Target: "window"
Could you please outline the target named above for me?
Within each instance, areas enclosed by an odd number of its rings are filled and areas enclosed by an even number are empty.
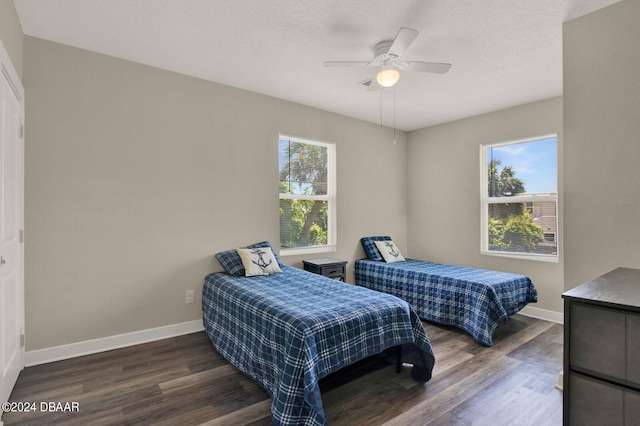
[[[329,251],[335,251],[335,146],[332,144],[279,135],[279,161],[280,237],[281,255]]]
[[[538,138],[481,146],[482,176],[481,196],[482,200],[482,253],[496,255],[551,261],[557,261],[558,246],[557,195],[557,135],[552,135]]]

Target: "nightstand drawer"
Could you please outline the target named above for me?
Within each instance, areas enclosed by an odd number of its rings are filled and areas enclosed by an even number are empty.
[[[303,260],[304,269],[310,272],[328,277],[345,281],[346,275],[346,264],[349,262],[331,258],[323,258],[319,259]]]
[[[345,268],[343,267],[338,267],[334,268],[330,268],[324,269],[322,270],[321,274],[328,277],[340,277],[345,275]]]

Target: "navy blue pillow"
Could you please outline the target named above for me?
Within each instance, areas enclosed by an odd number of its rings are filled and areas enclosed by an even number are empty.
[[[245,276],[245,270],[240,257],[235,249],[217,253],[215,256],[227,274],[234,276]],[[275,258],[281,268],[283,266],[279,257],[268,241],[264,241],[247,246],[246,248],[250,248],[267,247],[271,248]]]
[[[390,241],[392,237],[388,236],[373,236],[371,237],[364,237],[360,240],[367,256],[370,260],[377,261],[384,261],[384,259],[375,245],[375,241]]]

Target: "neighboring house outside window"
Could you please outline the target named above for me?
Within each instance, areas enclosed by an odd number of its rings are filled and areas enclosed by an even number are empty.
[[[279,173],[280,177],[279,188],[280,210],[280,246],[282,255],[331,251],[335,251],[336,238],[335,173],[335,145],[333,144],[280,135],[279,142]]]
[[[481,146],[482,178],[481,192],[482,206],[482,253],[487,254],[550,261],[558,261],[557,136],[551,135],[531,139]]]

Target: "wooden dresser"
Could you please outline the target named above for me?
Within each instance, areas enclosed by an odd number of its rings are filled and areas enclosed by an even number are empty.
[[[564,328],[563,425],[640,425],[640,269],[619,268],[564,293]]]

